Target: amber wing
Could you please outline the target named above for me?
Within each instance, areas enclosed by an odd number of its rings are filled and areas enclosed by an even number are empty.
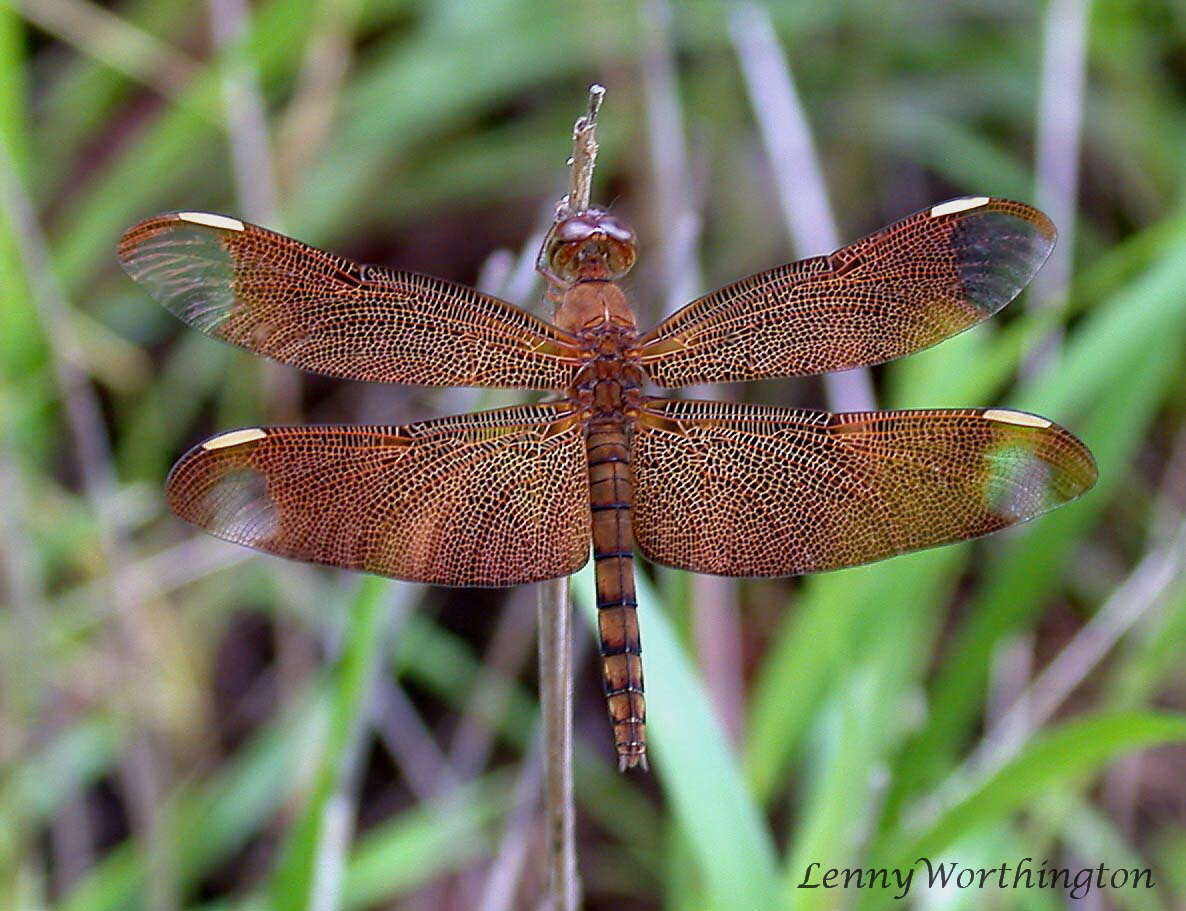
[[[503,587],[571,574],[588,560],[590,527],[583,427],[566,404],[543,404],[476,413],[403,426],[325,426],[248,428],[219,435],[194,448],[176,464],[167,482],[169,504],[178,515],[225,539],[286,557],[441,585]]]
[[[844,414],[698,401],[651,400],[637,419],[633,448],[635,487],[634,532],[639,547],[650,560],[692,571],[725,575],[776,576],[839,568],[869,562],[903,552],[979,536],[1024,521],[1079,496],[1093,485],[1097,473],[1089,450],[1069,432],[1038,416],[1003,409],[869,412]]]
[[[687,305],[640,340],[643,363],[653,381],[668,387],[818,373],[880,363],[928,347],[991,316],[1016,296],[1043,263],[1055,243],[1055,228],[1042,212],[1020,203],[983,197],[951,200],[917,213],[832,254],[791,263],[735,282]]]
[[[509,303],[467,287],[419,274],[361,265],[268,230],[224,216],[185,212],[152,217],[130,228],[121,239],[117,253],[126,271],[176,316],[206,333],[284,363],[327,375],[359,380],[419,384],[564,389],[581,363],[569,335]]]

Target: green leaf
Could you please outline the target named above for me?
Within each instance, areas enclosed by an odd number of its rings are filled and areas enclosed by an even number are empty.
[[[344,794],[362,729],[368,698],[384,643],[383,623],[390,615],[392,582],[372,576],[365,576],[350,608],[345,646],[332,674],[332,703],[329,726],[320,754],[311,794],[291,828],[272,876],[271,892],[277,908],[292,911],[317,907],[316,899],[323,889],[336,890],[353,820],[342,815],[353,813],[353,802]]]
[[[1070,723],[1039,735],[1022,753],[996,770],[985,780],[971,787],[966,795],[940,813],[924,827],[900,829],[885,840],[876,854],[873,866],[907,867],[920,857],[934,857],[958,839],[983,826],[999,822],[1048,788],[1079,785],[1085,778],[1099,773],[1109,762],[1126,753],[1168,743],[1186,741],[1186,716],[1134,712],[1102,715]]]
[[[652,745],[650,756],[655,773],[696,856],[705,881],[711,908],[760,911],[777,907],[777,879],[774,848],[760,810],[746,788],[735,755],[690,661],[683,649],[664,610],[646,579],[640,575],[636,579],[647,668],[648,735]],[[592,623],[596,621],[592,562],[573,578],[573,595]]]
[[[489,852],[492,846],[490,828],[506,811],[513,784],[506,775],[494,775],[460,787],[438,802],[426,804],[388,820],[369,831],[360,839],[351,856],[342,886],[342,907],[347,909],[372,907],[416,888]]]

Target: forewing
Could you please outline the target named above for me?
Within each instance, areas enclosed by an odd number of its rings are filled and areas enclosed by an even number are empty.
[[[641,339],[643,365],[655,383],[668,387],[818,373],[880,363],[928,347],[991,316],[1015,297],[1041,266],[1055,243],[1055,228],[1044,214],[1021,203],[975,196],[953,200],[928,208],[831,254],[795,262],[738,281],[690,303]]]
[[[1022,412],[999,410],[893,411],[843,414],[697,401],[652,400],[639,415],[633,440],[635,486],[634,529],[638,547],[652,561],[694,571],[724,575],[779,576],[852,566],[908,551],[983,535],[1026,520],[1077,497],[1093,485],[1097,472],[1090,452],[1074,435],[1044,419]]]
[[[177,463],[168,480],[168,501],[177,514],[221,538],[286,557],[439,585],[499,587],[567,575],[586,563],[590,537],[590,518],[582,426],[567,405],[533,405],[471,414],[403,426],[324,426],[249,428],[219,435],[194,448]]]
[[[226,216],[183,212],[152,217],[130,228],[119,242],[118,255],[124,269],[172,313],[203,332],[287,364],[331,376],[370,381],[416,384],[566,389],[581,361],[571,336],[503,300],[434,277],[359,264],[276,233]]]

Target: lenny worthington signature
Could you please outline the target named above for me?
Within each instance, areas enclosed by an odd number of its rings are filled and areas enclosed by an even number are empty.
[[[972,867],[953,862],[940,862],[921,856],[908,868],[824,868],[821,862],[812,862],[807,865],[798,888],[811,889],[861,888],[895,890],[894,898],[903,899],[909,894],[919,870],[926,875],[918,880],[930,889],[982,889],[995,887],[1001,889],[1063,889],[1071,899],[1082,899],[1094,888],[1154,888],[1151,870],[1144,868],[1111,868],[1102,863],[1097,866],[1075,869],[1050,866],[1048,859],[1035,866],[1033,857],[1025,857],[1013,863],[1004,862],[994,867]]]

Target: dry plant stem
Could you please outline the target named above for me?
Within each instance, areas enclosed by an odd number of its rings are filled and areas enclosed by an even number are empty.
[[[747,2],[734,5],[730,19],[730,32],[779,193],[784,219],[798,257],[828,254],[840,245],[823,173],[812,139],[810,126],[795,87],[793,78],[766,7]],[[827,374],[824,379],[830,407],[838,411],[862,411],[876,409],[874,392],[868,369],[862,368]]]
[[[1027,687],[1033,676],[1035,638],[1031,630],[1014,636],[999,645],[994,651],[992,662],[985,714],[987,727],[994,726],[1006,715],[1007,711],[1023,704]]]
[[[589,90],[587,112],[575,121],[573,132],[573,154],[569,164],[570,168],[569,190],[557,209],[557,221],[567,216],[587,209],[590,203],[592,180],[598,149],[595,135],[598,115],[605,93],[604,87],[594,84]]]
[[[579,887],[576,869],[575,838],[575,808],[573,791],[572,620],[568,577],[539,583],[539,666],[541,711],[543,726],[545,777],[544,794],[546,837],[547,887],[546,911],[575,911],[578,904]]]
[[[1049,216],[1060,232],[1059,241],[1044,266],[1034,278],[1027,299],[1036,308],[1057,306],[1065,294],[1069,283],[1074,244],[1080,161],[1080,147],[1083,113],[1089,0],[1051,0],[1047,7],[1044,30],[1041,90],[1037,124],[1036,202]],[[1023,364],[1023,373],[1033,375],[1059,356],[1062,331],[1056,328],[1039,342]]]
[[[223,96],[237,198],[247,219],[276,227],[278,209],[275,179],[271,165],[265,113],[256,70],[244,58],[234,57],[226,62],[222,80]],[[215,47],[221,52],[227,49],[246,32],[248,11],[244,0],[209,0],[210,30]]]
[[[233,54],[225,63],[222,79],[222,93],[237,197],[243,214],[248,220],[277,229],[282,229],[275,172],[272,165],[265,107],[256,68],[245,58]],[[296,372],[269,362],[262,362],[261,369],[269,420],[287,424],[299,423],[299,378]],[[244,0],[208,0],[211,35],[215,46],[221,53],[231,49],[247,30],[249,11]]]
[[[663,316],[670,315],[705,290],[696,250],[701,232],[701,220],[697,208],[699,194],[693,192],[694,181],[687,151],[675,56],[670,38],[672,11],[666,0],[649,0],[642,8],[644,41],[641,70],[646,112],[650,165],[648,179],[653,209],[651,220],[657,228],[655,243],[663,284]],[[707,387],[705,392],[688,393],[690,397],[713,398]]]
[[[436,744],[429,729],[403,689],[390,679],[383,677],[376,682],[371,724],[399,771],[401,777],[420,803],[427,804],[447,793],[457,785],[456,777],[446,756]]]
[[[580,891],[576,868],[575,827],[575,806],[573,788],[572,672],[573,666],[572,610],[569,594],[569,579],[561,578],[538,584],[539,681],[544,751],[544,809],[546,834],[547,888],[544,905],[547,911],[576,911]],[[574,123],[568,192],[556,209],[556,220],[588,208],[597,153],[596,130],[598,113],[606,90],[597,84],[590,87],[586,112]]]

